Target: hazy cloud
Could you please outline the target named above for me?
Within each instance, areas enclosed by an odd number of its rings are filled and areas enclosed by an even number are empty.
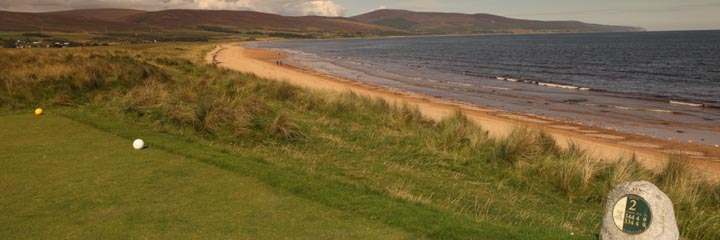
[[[653,13],[672,12],[676,12],[708,8],[720,8],[720,3],[706,3],[702,4],[680,4],[669,6],[660,6],[640,8],[617,8],[597,9],[583,10],[569,11],[547,12],[524,14],[518,14],[521,16],[534,16],[555,15],[578,14],[611,14],[634,13]]]
[[[65,0],[61,1],[53,0],[2,0],[0,3],[0,10],[14,11],[35,12],[90,8],[127,8],[147,10],[180,9],[245,10],[249,10],[273,13],[285,15],[307,15],[330,16],[340,16],[344,15],[345,11],[343,7],[331,0],[102,0],[98,1],[76,0]]]
[[[329,16],[343,16],[345,11],[343,7],[329,0],[312,0],[310,1],[286,1],[287,3],[283,4],[283,6],[277,13],[284,15],[306,15]]]

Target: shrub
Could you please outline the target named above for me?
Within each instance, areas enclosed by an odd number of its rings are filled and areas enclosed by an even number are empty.
[[[456,110],[452,115],[442,120],[436,125],[439,132],[435,141],[439,150],[444,151],[460,150],[463,149],[473,148],[488,138],[487,134],[478,126],[470,120],[464,115],[460,111]]]
[[[275,137],[284,139],[292,141],[301,139],[305,137],[301,129],[298,124],[294,123],[287,115],[283,113],[278,113],[273,122],[268,129],[268,133]]]
[[[514,128],[507,137],[500,139],[495,147],[495,158],[513,164],[521,160],[533,161],[534,160],[542,160],[544,155],[553,154],[557,154],[559,149],[556,144],[554,139],[547,133],[537,130],[532,130],[525,128]]]

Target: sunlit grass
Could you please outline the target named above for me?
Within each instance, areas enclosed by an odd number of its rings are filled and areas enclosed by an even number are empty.
[[[343,211],[278,190],[255,178],[209,165],[192,158],[164,151],[160,148],[163,143],[147,137],[150,147],[141,151],[131,149],[129,140],[59,116],[52,112],[40,117],[27,113],[0,116],[3,126],[0,137],[14,140],[0,145],[0,188],[3,194],[0,200],[0,235],[4,239],[133,239],[138,238],[185,239],[413,239],[419,236],[352,213]]]

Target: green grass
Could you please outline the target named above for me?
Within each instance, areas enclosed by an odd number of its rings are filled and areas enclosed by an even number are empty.
[[[4,196],[0,199],[0,235],[7,239],[51,239],[55,238],[104,239],[148,238],[219,239],[235,238],[250,239],[276,239],[281,238],[304,239],[396,239],[409,238],[412,234],[350,212],[338,210],[273,188],[255,178],[242,175],[162,150],[153,140],[149,148],[141,151],[133,150],[130,145],[131,141],[52,114],[38,117],[28,114],[2,116],[3,127],[0,138],[8,140],[0,146],[0,188]]]
[[[245,176],[255,177],[272,186],[284,190],[297,196],[303,197],[343,211],[350,212],[400,228],[416,234],[415,238],[452,239],[474,239],[478,236],[484,236],[495,239],[520,239],[532,236],[549,239],[559,236],[564,236],[568,234],[561,229],[550,227],[543,229],[525,226],[516,226],[512,224],[481,221],[430,206],[387,197],[384,193],[365,186],[347,183],[315,174],[311,174],[297,169],[272,165],[266,158],[252,154],[248,155],[236,152],[232,149],[215,143],[182,139],[168,134],[148,131],[137,125],[119,121],[115,121],[108,116],[82,111],[71,110],[64,111],[63,115],[125,137],[141,136],[148,142],[155,143],[154,147]]]
[[[257,179],[279,191],[366,219],[371,219],[422,237],[437,239],[562,239],[570,237],[592,239],[599,231],[605,196],[614,185],[624,181],[645,180],[653,182],[666,192],[674,202],[682,236],[689,239],[720,239],[720,187],[695,178],[682,159],[671,158],[665,172],[655,173],[642,169],[632,159],[616,164],[596,161],[576,147],[562,149],[545,133],[529,129],[518,128],[506,138],[496,139],[488,137],[485,131],[459,113],[439,122],[428,120],[413,106],[394,104],[349,93],[316,92],[250,75],[215,68],[203,62],[204,53],[214,46],[207,44],[158,44],[121,47],[65,49],[50,51],[31,50],[27,52],[0,50],[0,64],[9,67],[0,69],[0,107],[8,111],[44,106],[48,110],[124,138],[128,144],[132,138],[143,137],[155,148],[241,176]]]

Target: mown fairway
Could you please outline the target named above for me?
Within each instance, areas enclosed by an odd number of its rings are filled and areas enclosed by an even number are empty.
[[[0,145],[0,235],[2,239],[125,239],[130,238],[169,239],[223,239],[230,238],[253,239],[337,239],[351,238],[372,239],[406,239],[408,234],[372,220],[366,219],[276,190],[253,178],[243,176],[154,148],[152,141],[149,148],[139,151],[131,149],[131,141],[52,114],[37,117],[28,113],[1,116]]]

